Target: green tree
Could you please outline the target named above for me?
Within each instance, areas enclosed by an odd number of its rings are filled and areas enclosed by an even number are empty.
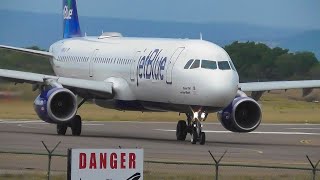
[[[15,51],[3,49],[0,49],[0,68],[3,69],[17,70],[31,72],[52,75],[54,74],[50,63],[50,59],[42,57]],[[33,46],[28,48],[38,50],[43,50],[36,46]]]
[[[320,63],[318,63],[312,67],[309,72],[310,77],[313,79],[318,79],[319,81],[320,77]]]
[[[313,67],[318,65],[319,63],[314,54],[310,52],[305,52],[289,53],[289,49],[283,49],[279,47],[271,48],[266,45],[261,43],[249,42],[245,42],[241,43],[237,41],[229,45],[225,46],[225,50],[227,51],[234,63],[238,71],[240,78],[240,82],[255,81],[285,80],[296,79],[308,79],[315,78],[315,73],[317,75],[318,69]]]

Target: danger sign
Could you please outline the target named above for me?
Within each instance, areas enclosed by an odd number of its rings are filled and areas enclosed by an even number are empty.
[[[143,180],[143,149],[70,149],[68,157],[68,171],[69,175],[68,179],[75,180],[84,180],[88,179],[105,180],[116,180],[120,179],[127,180]]]

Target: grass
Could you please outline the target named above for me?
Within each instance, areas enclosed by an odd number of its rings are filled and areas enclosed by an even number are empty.
[[[22,174],[1,174],[0,176],[0,180],[32,180],[42,180],[47,179],[47,175],[44,173],[24,173]],[[54,180],[64,180],[66,179],[66,175],[53,175],[49,177],[51,178],[49,179]]]
[[[315,99],[320,99],[320,91],[315,91],[308,96],[304,98],[301,97],[301,91],[295,90],[291,90],[286,92],[282,91],[276,91],[264,94],[259,102],[261,104],[263,112],[263,123],[320,123],[320,103],[307,102],[306,100]],[[175,122],[181,119],[185,119],[185,115],[181,114],[181,116],[176,112],[152,113],[130,112],[128,111],[124,112],[101,108],[93,104],[86,103],[79,109],[79,113],[84,120],[103,121],[173,121]],[[39,119],[33,109],[33,99],[36,97],[37,93],[30,90],[32,86],[24,84],[16,86],[11,84],[9,85],[4,85],[0,86],[0,91],[6,90],[11,91],[21,91],[23,94],[20,99],[0,99],[0,119]],[[209,122],[218,122],[215,114],[210,114],[207,120]]]
[[[259,103],[261,103],[263,112],[263,122],[268,123],[320,123],[320,117],[319,119],[320,111],[320,103],[308,102],[304,99],[308,99],[311,96],[318,98],[320,93],[316,91],[311,95],[301,99],[301,96],[297,90],[293,90],[286,93],[284,92],[276,91],[272,93],[268,93],[264,95],[261,99]]]
[[[282,175],[233,175],[219,175],[219,180],[269,180],[280,180],[278,179],[285,180],[302,180],[311,179],[310,176],[302,175],[297,175],[293,176],[288,174],[284,174]],[[190,174],[177,175],[173,174],[166,174],[164,173],[160,174],[156,173],[158,174],[146,174],[144,175],[144,179],[152,179],[171,180],[202,180],[215,179],[215,176],[213,175]]]
[[[212,172],[212,175],[206,175],[199,173],[194,174],[189,173],[179,174],[174,173],[144,172],[144,179],[149,180],[147,179],[154,180],[152,179],[165,180],[201,180],[214,179],[214,172]],[[223,175],[219,175],[219,179],[228,180],[255,180],[259,179],[268,180],[279,180],[277,179],[286,180],[300,180],[311,179],[311,177],[310,176],[301,174],[297,175],[282,174],[278,175],[271,175],[273,174],[267,175],[233,175],[221,174]],[[4,174],[0,175],[0,180],[40,180],[47,179],[47,177],[45,173],[36,173],[28,174],[24,173],[26,174]],[[66,175],[64,174],[60,174],[62,175],[54,175],[50,176],[50,180],[62,180],[66,179]]]
[[[151,113],[131,112],[127,111],[125,112],[107,109],[102,108],[90,103],[86,103],[78,111],[82,118],[86,120],[95,121],[150,121],[175,121],[179,119],[184,119],[185,117],[182,113],[180,117],[178,113],[169,112],[161,113]],[[0,100],[0,119],[39,119],[33,109],[33,102],[29,101],[7,100]]]
[[[214,179],[215,175],[215,167],[212,165],[181,164],[172,164],[160,163],[144,162],[144,179],[182,180],[199,180]],[[311,179],[312,174],[310,170],[303,170],[291,169],[251,167],[229,166],[219,166],[219,179],[224,180],[255,180],[259,179],[268,180],[275,180],[279,179],[284,180],[291,180],[293,179],[298,180]],[[27,168],[22,166],[16,170],[4,169],[0,170],[0,180],[38,180],[47,178],[45,170],[38,169],[31,165]],[[15,156],[15,155],[11,157],[18,163],[20,159],[30,161],[30,160],[34,163],[41,163],[45,164],[47,163],[45,155],[40,157],[35,155],[30,156],[28,155]],[[66,179],[66,171],[54,169],[58,167],[56,159],[53,159],[51,169],[52,169],[50,179],[55,180],[59,180]],[[316,179],[320,178],[318,171]],[[66,161],[65,157],[61,162]],[[64,168],[59,165],[59,169]],[[25,164],[26,162],[21,163]]]

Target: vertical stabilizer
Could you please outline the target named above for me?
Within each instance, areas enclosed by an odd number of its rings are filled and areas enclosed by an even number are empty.
[[[63,38],[80,37],[81,35],[80,25],[79,23],[77,9],[76,0],[63,0],[63,19],[64,17],[63,26]]]

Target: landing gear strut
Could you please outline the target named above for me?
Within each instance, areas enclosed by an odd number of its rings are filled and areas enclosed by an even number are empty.
[[[65,135],[68,127],[66,124],[57,124],[57,134],[60,135]]]
[[[57,124],[57,134],[60,135],[65,135],[68,127],[70,127],[72,131],[72,135],[75,136],[80,136],[82,128],[82,124],[81,117],[78,115],[77,115],[68,123],[61,123]]]
[[[191,137],[191,142],[192,144],[196,144],[198,142],[202,145],[204,145],[206,140],[206,136],[202,129],[203,125],[202,126],[201,121],[205,121],[207,117],[208,114],[200,109],[201,110],[195,111],[194,112],[192,108],[190,108],[192,111],[192,113],[188,113],[186,114],[187,118],[187,122],[183,120],[180,120],[177,125],[176,132],[176,134],[177,140],[182,141],[184,141],[186,138],[187,133],[190,133]]]
[[[70,124],[71,124],[72,135],[75,136],[80,136],[82,128],[82,124],[81,117],[78,115],[77,115],[72,119]]]

